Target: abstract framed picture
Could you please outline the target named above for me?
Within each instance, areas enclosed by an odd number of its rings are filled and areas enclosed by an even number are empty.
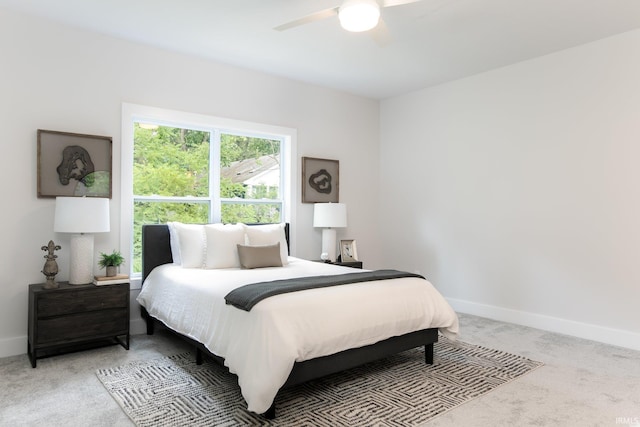
[[[302,203],[339,203],[339,161],[335,160],[306,157],[302,157]]]
[[[112,198],[112,137],[43,130],[38,129],[37,134],[37,192],[38,198],[44,198],[60,196],[95,197]]]

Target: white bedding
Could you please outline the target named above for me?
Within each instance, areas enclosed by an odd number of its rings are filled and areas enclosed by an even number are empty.
[[[213,353],[224,358],[230,371],[238,376],[239,384],[250,411],[262,413],[269,409],[278,391],[288,378],[294,363],[374,343],[387,338],[422,329],[437,327],[446,337],[455,338],[458,331],[458,320],[454,311],[435,288],[427,281],[415,278],[405,278],[347,285],[289,293],[268,298],[260,302],[249,313],[224,303],[224,296],[236,287],[251,283],[297,277],[346,273],[361,271],[339,266],[307,261],[291,257],[287,266],[246,270],[232,268],[215,270],[186,268],[173,264],[162,265],[154,269],[146,279],[137,300],[153,316],[173,329],[202,343]]]

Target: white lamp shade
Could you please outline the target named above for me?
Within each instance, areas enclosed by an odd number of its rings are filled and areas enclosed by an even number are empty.
[[[346,31],[357,32],[367,31],[377,26],[380,16],[380,7],[376,0],[347,0],[340,6],[338,14],[341,25]]]
[[[347,214],[346,205],[342,203],[318,203],[314,205],[314,216],[313,225],[314,227],[335,228],[340,228],[347,227]]]
[[[71,233],[88,233],[109,232],[110,228],[109,203],[109,199],[105,198],[83,197],[57,197],[56,200],[54,226],[54,232]]]

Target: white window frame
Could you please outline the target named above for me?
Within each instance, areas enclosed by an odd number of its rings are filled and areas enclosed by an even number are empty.
[[[208,131],[216,128],[222,132],[248,134],[263,137],[276,136],[282,140],[281,148],[283,163],[281,171],[282,205],[281,218],[283,222],[295,223],[295,207],[297,202],[294,177],[297,177],[296,147],[297,131],[292,128],[243,121],[180,111],[159,108],[127,103],[122,103],[121,174],[120,233],[121,252],[127,261],[132,289],[140,289],[141,273],[132,273],[133,233],[133,169],[134,139],[134,122],[150,122],[162,125]],[[293,234],[290,234],[290,244],[291,254],[295,253]],[[212,149],[220,149],[215,141],[211,141]],[[211,212],[212,217],[219,218],[221,212]],[[216,166],[213,173],[220,174]],[[222,201],[229,202],[228,198]]]

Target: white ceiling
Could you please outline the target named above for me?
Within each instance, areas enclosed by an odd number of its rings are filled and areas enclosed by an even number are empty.
[[[46,17],[91,30],[264,72],[337,89],[368,97],[381,99],[438,84],[575,46],[640,27],[640,0],[424,0],[418,3],[382,9],[382,14],[388,35],[387,41],[381,44],[369,33],[349,33],[341,29],[336,17],[279,32],[274,27],[317,11],[339,5],[339,0],[9,0],[0,0],[0,6]]]

